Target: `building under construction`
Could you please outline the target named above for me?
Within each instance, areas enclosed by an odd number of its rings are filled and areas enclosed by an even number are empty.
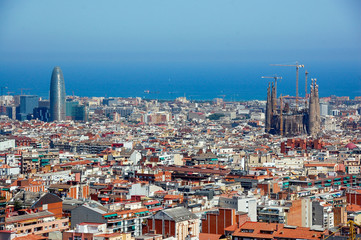
[[[302,110],[299,110],[296,103],[296,109],[291,110],[288,103],[284,104],[282,96],[279,98],[279,102],[277,102],[277,98],[276,87],[273,83],[268,86],[267,96],[266,113],[265,132],[272,134],[288,136],[292,136],[306,134],[313,136],[315,136],[319,133],[320,129],[320,110],[319,99],[318,86],[315,79],[313,80],[311,86],[311,91],[309,95],[308,102],[308,109],[306,103],[305,106]]]

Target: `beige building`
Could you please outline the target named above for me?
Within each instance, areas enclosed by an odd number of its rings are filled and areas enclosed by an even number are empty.
[[[42,235],[50,232],[67,230],[69,227],[69,218],[59,219],[55,218],[54,214],[48,211],[41,211],[41,212],[25,214],[23,215],[9,217],[5,219],[6,225],[6,230],[13,231],[19,234],[29,234]]]
[[[275,167],[281,169],[303,169],[304,162],[303,158],[295,158],[285,157],[287,158],[275,159]]]
[[[254,153],[256,154],[250,154],[248,158],[248,165],[251,166],[255,167],[259,167],[263,166],[264,163],[272,163],[272,159],[270,154],[260,154]]]

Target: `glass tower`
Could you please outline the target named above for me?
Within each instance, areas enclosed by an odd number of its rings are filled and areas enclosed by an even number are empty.
[[[60,67],[55,67],[53,70],[51,79],[50,90],[50,117],[51,121],[61,121],[66,120],[65,97],[65,85],[62,71],[61,71]]]

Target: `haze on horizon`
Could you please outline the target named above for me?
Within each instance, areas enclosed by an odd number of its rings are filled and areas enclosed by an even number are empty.
[[[294,69],[269,67],[269,63],[293,63],[297,60],[306,65],[307,70],[316,76],[325,88],[341,90],[346,94],[349,88],[355,91],[349,95],[361,95],[361,2],[356,0],[345,1],[327,0],[314,1],[310,0],[300,1],[275,0],[241,1],[232,0],[166,1],[155,0],[147,1],[112,1],[100,2],[91,0],[77,1],[15,1],[5,0],[0,2],[0,81],[12,91],[19,93],[19,88],[33,87],[33,94],[45,95],[49,86],[51,71],[54,66],[61,66],[64,73],[67,92],[74,91],[86,94],[87,82],[96,88],[105,83],[111,87],[120,87],[120,81],[135,83],[130,88],[138,88],[144,89],[155,84],[168,84],[171,78],[176,88],[184,82],[190,85],[199,81],[217,86],[217,82],[225,81],[235,87],[240,87],[247,84],[261,89],[264,96],[266,82],[259,77],[263,75],[281,74],[290,81],[284,81],[283,90],[293,94]],[[94,95],[104,95],[107,89],[98,90]]]

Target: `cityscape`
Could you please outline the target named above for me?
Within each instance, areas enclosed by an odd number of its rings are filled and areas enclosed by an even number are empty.
[[[230,1],[168,2],[151,1],[146,3],[115,1],[103,4],[90,2],[39,3],[22,1],[18,4],[7,1],[0,3],[0,19],[7,24],[0,24],[0,128],[0,240],[184,240],[323,239],[336,240],[361,239],[361,69],[358,65],[361,61],[361,32],[350,27],[359,16],[353,8],[361,6],[358,1],[350,1],[349,5],[331,0],[313,4],[313,8],[324,6],[323,18],[316,21],[313,16],[285,7],[286,1],[251,3]],[[274,9],[283,16],[277,19],[272,14],[241,28],[234,21],[255,19],[250,9],[267,12]],[[299,47],[288,42],[299,33],[289,28],[295,14],[301,33],[315,33]],[[258,43],[258,37],[279,29],[287,39]],[[250,49],[238,49],[238,38]],[[339,14],[337,22],[329,28],[335,12]],[[344,30],[344,35],[334,35],[333,28]],[[308,0],[299,8],[306,9],[312,4]],[[52,18],[44,20],[50,10]],[[254,29],[265,31],[259,35]],[[233,57],[241,52],[239,60]]]

